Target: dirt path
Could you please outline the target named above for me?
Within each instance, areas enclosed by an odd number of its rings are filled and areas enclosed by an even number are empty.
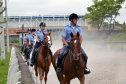
[[[88,55],[89,57],[88,64],[88,68],[90,68],[92,72],[90,75],[86,75],[85,78],[86,76],[86,84],[126,84],[126,52],[117,52],[111,51],[109,48],[109,50],[103,47],[99,47],[96,45],[91,44],[94,46],[88,45],[83,45],[83,47]],[[47,84],[59,84],[59,82],[56,76],[56,74],[52,65],[51,64],[50,70],[48,76]],[[56,44],[53,44],[52,48],[51,48],[54,53],[57,49],[61,48],[61,46],[55,46],[58,45],[63,45],[59,43],[54,43]],[[79,79],[73,79],[71,82],[71,84],[80,84],[78,80]],[[34,79],[36,78],[33,75]],[[44,80],[43,83],[44,84]]]

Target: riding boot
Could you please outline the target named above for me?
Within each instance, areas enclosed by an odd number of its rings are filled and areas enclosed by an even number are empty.
[[[57,69],[56,70],[57,74],[60,74],[61,73],[60,66],[62,62],[62,61],[58,55],[57,65]],[[60,55],[60,54],[59,53],[59,55]]]
[[[87,54],[81,56],[84,56],[82,57],[85,63],[84,75],[85,74],[90,74],[91,72],[87,67],[87,61],[88,57],[85,55]]]
[[[36,55],[35,50],[32,55],[30,66],[33,67],[34,63],[34,56]]]
[[[49,51],[48,51],[52,59],[53,54],[50,48]]]

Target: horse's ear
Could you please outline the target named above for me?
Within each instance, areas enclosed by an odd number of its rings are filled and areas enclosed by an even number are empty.
[[[77,37],[81,36],[80,35],[78,31],[77,33]]]
[[[73,37],[73,33],[71,31],[70,36]]]
[[[51,32],[49,32],[49,35],[51,35]]]

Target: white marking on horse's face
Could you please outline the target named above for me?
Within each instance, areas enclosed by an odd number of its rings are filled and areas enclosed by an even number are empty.
[[[46,36],[48,37],[48,42],[51,46],[51,43],[50,36]]]
[[[77,43],[77,40],[75,40],[74,43]]]

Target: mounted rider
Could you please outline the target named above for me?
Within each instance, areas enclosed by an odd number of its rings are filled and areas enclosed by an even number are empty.
[[[36,53],[36,51],[35,50],[42,46],[42,44],[44,37],[43,32],[46,33],[48,32],[46,31],[45,30],[46,24],[43,22],[41,22],[39,26],[40,26],[40,29],[36,31],[35,36],[36,34],[36,42],[33,52],[31,60],[31,62],[30,66],[33,66],[34,64]],[[50,49],[49,48],[49,53],[52,58],[52,53]],[[37,52],[38,52],[38,51],[37,50]]]
[[[62,37],[63,46],[61,50],[59,55],[58,55],[57,70],[56,71],[58,74],[61,73],[60,68],[60,66],[64,57],[63,56],[65,55],[63,55],[65,51],[71,49],[70,41],[71,39],[70,33],[72,32],[74,34],[78,32],[80,33],[80,38],[79,36],[80,40],[80,41],[82,45],[82,32],[81,27],[77,25],[77,22],[79,18],[77,14],[73,13],[69,16],[69,20],[71,23],[65,27],[64,28],[64,29],[61,35]],[[87,64],[87,60],[88,58],[86,54],[82,48],[81,47],[82,57],[85,62],[85,66]],[[87,69],[87,66],[84,71],[84,74],[89,74],[90,72],[91,71]]]
[[[21,54],[23,52],[24,53],[23,56],[25,56],[25,52],[26,44],[26,33],[23,39],[23,44],[21,50]]]
[[[29,34],[26,35],[27,39],[29,42],[28,44],[31,46],[29,47],[26,55],[27,59],[29,59],[31,51],[32,51],[33,45],[33,36],[35,36],[35,31],[37,30],[34,29],[30,30],[32,29],[28,29],[28,30],[30,34]],[[31,32],[32,33],[30,33],[30,32]]]

